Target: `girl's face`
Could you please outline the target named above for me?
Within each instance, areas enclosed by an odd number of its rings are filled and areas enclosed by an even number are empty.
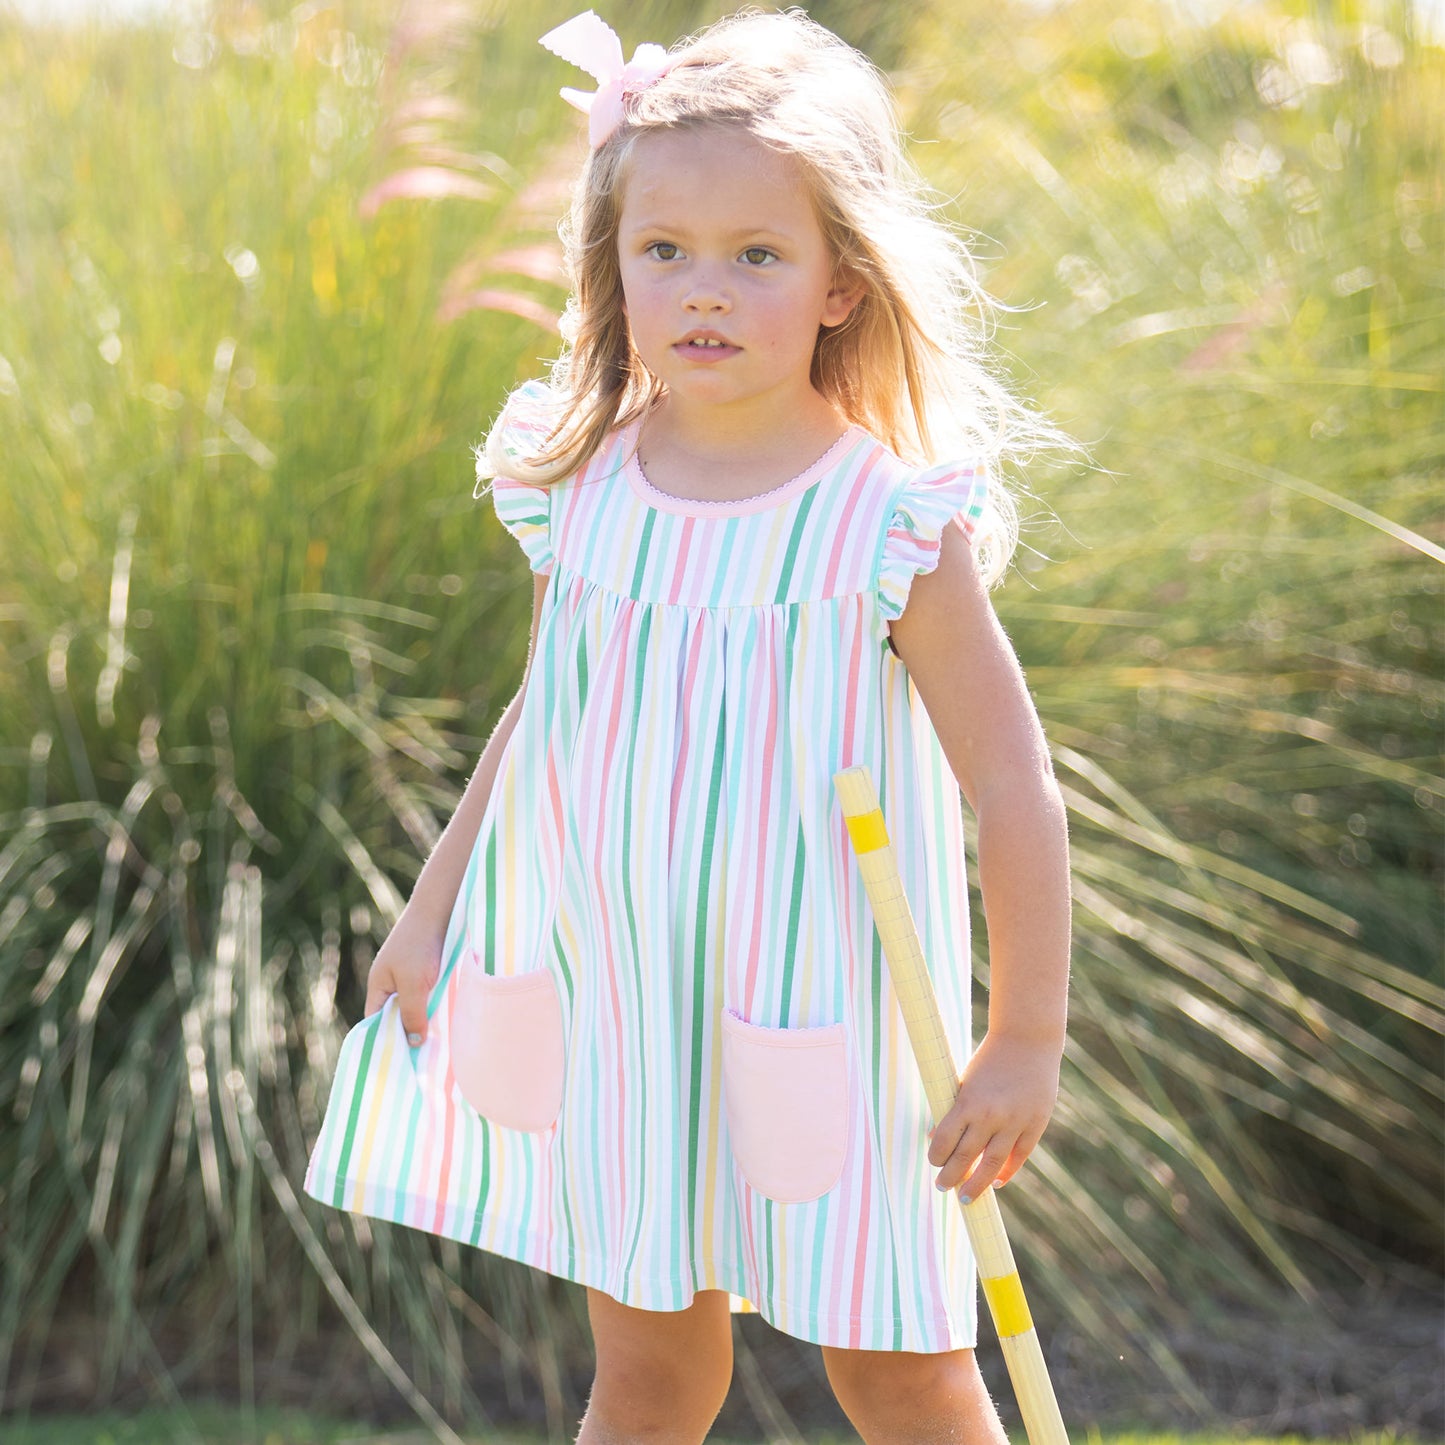
[[[620,274],[633,344],[648,368],[668,386],[670,407],[695,414],[694,408],[723,408],[711,417],[761,427],[798,422],[799,408],[816,409],[818,398],[809,378],[819,328],[838,325],[846,318],[862,292],[841,289],[834,279],[834,266],[797,164],[736,128],[717,127],[647,133],[635,142],[623,190],[618,232]]]

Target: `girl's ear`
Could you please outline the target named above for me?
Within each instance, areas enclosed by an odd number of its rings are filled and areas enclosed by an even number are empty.
[[[825,327],[835,327],[842,324],[867,292],[867,285],[855,272],[844,270],[837,273],[825,300],[821,323]]]

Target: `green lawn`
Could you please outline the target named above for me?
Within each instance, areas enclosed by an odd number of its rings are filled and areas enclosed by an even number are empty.
[[[3,1427],[5,1445],[159,1445],[163,1442],[212,1445],[431,1445],[433,1438],[427,1431],[410,1429],[378,1430],[299,1411],[259,1410],[249,1422],[241,1411],[215,1406],[194,1406],[186,1417],[170,1410],[150,1410],[135,1415],[116,1412],[43,1418]],[[1265,1437],[1222,1434],[1102,1433],[1093,1430],[1077,1437],[1086,1445],[1307,1445],[1298,1437]],[[484,1445],[541,1445],[543,1436],[512,1433],[469,1437]],[[1355,1437],[1349,1445],[1418,1445],[1389,1431]],[[839,1436],[821,1435],[808,1438],[807,1445],[844,1445]],[[1308,1445],[1326,1445],[1330,1442],[1312,1441]],[[729,1445],[728,1441],[718,1440],[713,1445]]]

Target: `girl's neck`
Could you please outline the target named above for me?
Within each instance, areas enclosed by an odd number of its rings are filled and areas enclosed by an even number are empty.
[[[764,485],[779,485],[801,472],[836,441],[849,425],[823,397],[810,389],[808,396],[791,415],[767,425],[719,407],[689,408],[667,397],[641,421],[638,450],[650,481],[667,491],[666,481],[681,479],[695,487],[714,479],[736,481],[740,471]]]

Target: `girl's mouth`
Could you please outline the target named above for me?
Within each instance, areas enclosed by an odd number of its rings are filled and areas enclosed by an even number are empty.
[[[742,348],[713,337],[696,337],[676,344],[672,348],[675,353],[689,360],[707,363],[719,361],[738,354]]]

